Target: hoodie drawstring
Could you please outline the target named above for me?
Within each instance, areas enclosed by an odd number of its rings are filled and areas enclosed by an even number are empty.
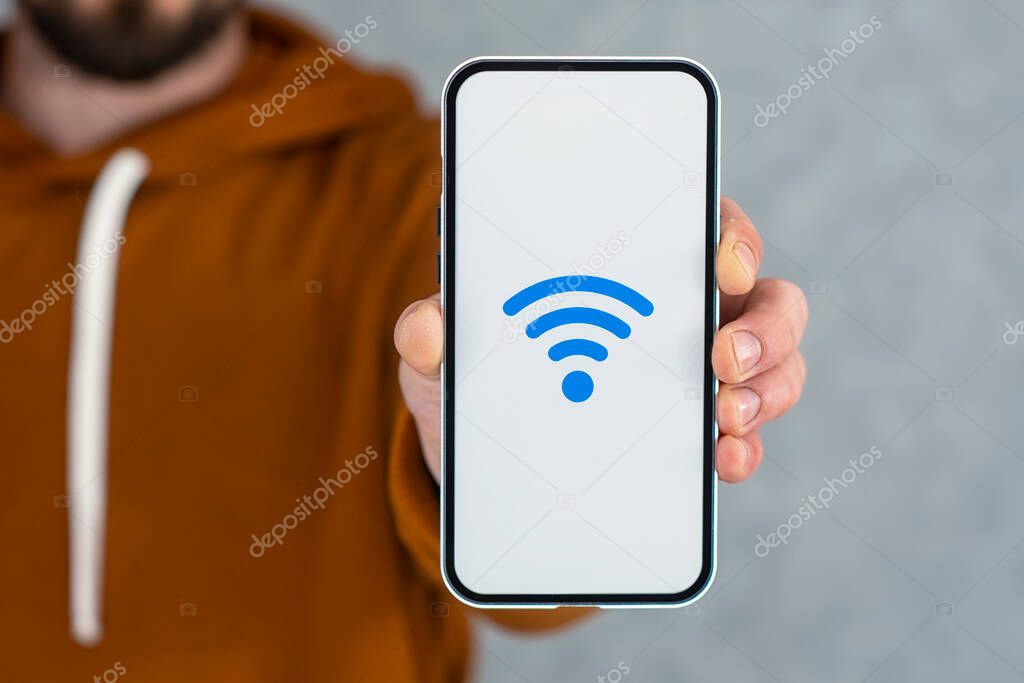
[[[85,211],[78,242],[76,263],[88,267],[86,275],[78,279],[73,297],[67,400],[67,490],[69,494],[69,607],[71,636],[80,645],[93,646],[103,638],[102,597],[106,526],[110,372],[119,256],[119,248],[97,258],[96,247],[111,239],[123,243],[121,235],[132,199],[149,171],[149,160],[136,149],[121,149],[108,160],[93,186]]]

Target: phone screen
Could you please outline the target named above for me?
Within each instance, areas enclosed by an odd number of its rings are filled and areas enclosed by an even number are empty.
[[[714,324],[713,253],[717,222],[716,100],[710,78],[700,69],[683,62],[552,63],[490,62],[455,77],[446,95],[445,152],[445,307],[448,329],[445,390],[446,575],[462,594],[483,602],[621,602],[687,597],[706,585],[711,571],[713,508],[713,384],[708,361]]]

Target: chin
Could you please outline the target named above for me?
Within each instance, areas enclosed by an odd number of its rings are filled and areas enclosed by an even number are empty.
[[[200,50],[222,30],[243,5],[242,0],[18,0],[18,6],[44,42],[65,61],[94,76],[122,81],[140,81],[149,79],[174,66]]]

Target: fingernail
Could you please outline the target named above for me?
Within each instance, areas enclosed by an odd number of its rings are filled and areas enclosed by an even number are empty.
[[[760,359],[762,352],[761,343],[757,336],[750,332],[742,330],[732,333],[731,337],[734,354],[737,366],[741,373],[745,373],[755,366]]]
[[[761,399],[758,393],[746,387],[733,389],[733,392],[736,397],[740,422],[743,425],[747,425],[756,417],[759,412],[761,404]]]
[[[739,260],[747,275],[753,280],[757,271],[757,263],[755,255],[749,245],[744,242],[736,242],[733,246],[732,250],[737,259]]]

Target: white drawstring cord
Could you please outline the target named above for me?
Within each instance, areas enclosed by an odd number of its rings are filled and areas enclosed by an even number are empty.
[[[131,201],[149,170],[149,160],[138,150],[122,149],[109,159],[95,182],[86,207],[77,248],[76,273],[78,277],[73,298],[67,401],[67,490],[69,494],[69,603],[71,635],[76,642],[87,647],[97,644],[103,637],[102,609],[104,554],[106,527],[110,372],[119,253],[121,234]],[[108,253],[109,240],[116,240],[118,248]]]

